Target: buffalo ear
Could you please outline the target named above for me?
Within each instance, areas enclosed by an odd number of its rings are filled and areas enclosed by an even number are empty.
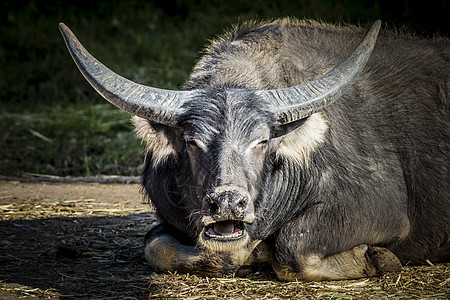
[[[173,147],[177,150],[181,150],[182,141],[181,138],[181,130],[178,128],[158,123],[150,121],[149,122],[150,124],[156,132],[165,137]]]
[[[315,113],[307,118],[281,125],[273,131],[274,137],[278,137],[273,144],[272,152],[275,152],[275,160],[283,159],[302,166],[308,166],[311,154],[321,145],[326,141],[326,134],[328,130],[328,124],[323,113]]]
[[[136,134],[140,137],[145,144],[148,152],[150,155],[154,165],[165,162],[170,156],[177,157],[178,153],[180,153],[182,146],[182,142],[180,129],[157,123],[148,120],[137,116],[134,116],[132,120],[135,127]]]
[[[303,125],[309,117],[298,120],[281,125],[276,125],[276,126],[272,128],[272,138],[277,138],[287,134],[297,129]]]

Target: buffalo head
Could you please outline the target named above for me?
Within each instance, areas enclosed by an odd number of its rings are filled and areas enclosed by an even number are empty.
[[[168,160],[178,161],[178,184],[181,189],[176,191],[178,200],[172,207],[180,207],[187,222],[178,220],[179,215],[163,209],[165,201],[170,202],[172,196],[166,195],[167,199],[152,199],[160,215],[181,232],[187,232],[190,239],[206,248],[216,251],[240,248],[252,240],[247,229],[258,216],[257,207],[261,189],[268,166],[274,161],[289,133],[300,128],[307,118],[320,111],[337,99],[349,88],[363,69],[373,49],[381,23],[376,22],[358,47],[334,69],[313,81],[287,88],[268,90],[214,87],[184,91],[170,91],[137,84],[116,74],[92,57],[64,24],[60,24],[60,29],[70,53],[81,72],[91,85],[108,101],[135,116],[138,134],[148,142],[154,169]]]

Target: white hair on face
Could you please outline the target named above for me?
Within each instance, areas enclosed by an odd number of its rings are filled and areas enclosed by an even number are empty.
[[[284,158],[306,167],[308,163],[310,155],[324,140],[325,134],[328,128],[328,125],[322,113],[317,113],[310,116],[301,127],[283,136],[276,150],[276,159]]]
[[[176,151],[173,144],[169,140],[162,130],[161,132],[156,131],[151,125],[148,120],[137,116],[132,116],[132,122],[135,127],[135,131],[138,137],[143,141],[146,146],[147,151],[151,153],[152,155],[151,159],[154,167],[162,163],[166,162],[168,158],[172,155],[176,156]]]
[[[324,141],[324,137],[328,127],[327,123],[322,113],[317,113],[310,116],[302,126],[294,131],[283,136],[276,149],[276,159],[284,158],[288,159],[299,165],[307,166],[310,154]],[[134,125],[137,136],[140,137],[146,146],[146,148],[152,155],[151,159],[154,166],[156,166],[167,161],[170,156],[176,156],[177,152],[174,146],[162,131],[156,131],[146,119],[137,116],[133,116],[132,121]]]

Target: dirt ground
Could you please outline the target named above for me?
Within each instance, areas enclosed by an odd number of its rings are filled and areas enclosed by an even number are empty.
[[[27,183],[12,181],[2,181],[0,187],[0,298],[38,297],[47,298],[69,297],[80,298],[117,298],[125,297],[145,298],[148,292],[150,269],[144,264],[143,251],[143,238],[148,227],[155,221],[148,204],[144,203],[138,184],[99,184],[75,183],[71,184],[55,183]]]
[[[377,299],[381,298],[408,299],[447,299],[450,294],[450,263],[416,267],[404,267],[401,273],[386,275],[380,278],[374,278],[336,282],[290,283],[279,282],[271,271],[259,272],[247,278],[202,278],[191,275],[169,274],[154,274],[144,260],[143,249],[143,237],[155,220],[151,207],[144,201],[137,184],[64,183],[0,181],[0,299],[27,299],[31,298],[52,299],[125,299],[174,298],[205,299],[217,298],[246,299],[288,299],[292,298],[315,299]]]

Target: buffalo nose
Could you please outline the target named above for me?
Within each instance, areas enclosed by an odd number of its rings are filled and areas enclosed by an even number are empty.
[[[239,218],[243,216],[247,208],[248,202],[248,198],[244,195],[237,191],[225,191],[207,196],[209,211],[211,215],[219,215]]]

